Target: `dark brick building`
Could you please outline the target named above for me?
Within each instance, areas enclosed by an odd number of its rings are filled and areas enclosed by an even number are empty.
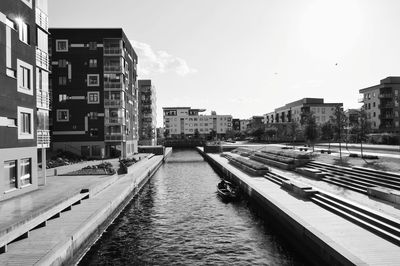
[[[53,148],[66,150],[87,157],[125,157],[137,152],[138,116],[137,64],[138,58],[129,40],[122,29],[50,29],[51,37],[50,41],[52,73],[51,78],[53,106],[52,115],[52,126]]]

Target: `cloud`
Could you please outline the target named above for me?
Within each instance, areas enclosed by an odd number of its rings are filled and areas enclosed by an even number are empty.
[[[153,74],[172,72],[174,72],[179,75],[183,76],[197,72],[197,70],[189,66],[185,60],[176,56],[172,55],[165,51],[160,50],[156,51],[148,44],[136,41],[131,41],[138,56],[138,71],[140,76],[149,76]]]

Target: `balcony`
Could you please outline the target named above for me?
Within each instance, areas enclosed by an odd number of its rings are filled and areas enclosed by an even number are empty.
[[[106,142],[121,141],[125,142],[126,140],[126,135],[125,135],[121,133],[115,133],[113,134],[109,134],[105,135],[105,140]]]
[[[380,95],[379,93],[379,98],[382,98],[380,99],[385,98],[391,98],[389,99],[393,98],[393,94],[391,93],[381,93]]]
[[[36,64],[37,66],[46,70],[49,71],[49,58],[48,53],[47,53],[43,51],[38,48],[36,48]]]
[[[37,108],[40,108],[50,110],[50,97],[49,92],[40,90],[35,91],[37,92],[36,98],[37,102]]]
[[[125,119],[121,117],[105,117],[105,120],[104,121],[106,125],[125,125]]]
[[[104,84],[104,88],[107,89],[121,89],[125,86],[123,86],[123,82],[121,81],[105,81]]]
[[[389,113],[387,114],[381,114],[380,117],[382,119],[393,119],[395,117],[393,113]]]
[[[385,104],[380,104],[378,107],[382,109],[390,109],[394,108],[394,103],[387,103]]]
[[[107,108],[122,108],[120,107],[124,108],[125,106],[125,102],[122,100],[106,99],[104,99],[104,106]]]
[[[119,48],[111,47],[105,47],[104,50],[104,56],[123,56],[123,49]]]
[[[49,148],[50,146],[50,131],[48,130],[37,130],[37,148]]]
[[[123,70],[122,66],[118,65],[105,65],[104,68],[104,72],[107,73],[122,73],[123,71]]]
[[[37,8],[36,8],[36,16],[35,21],[36,19],[36,24],[46,31],[48,31],[48,18],[47,14],[45,14],[41,9]]]

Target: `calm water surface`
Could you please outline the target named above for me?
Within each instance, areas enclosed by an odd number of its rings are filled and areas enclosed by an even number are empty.
[[[267,223],[257,217],[244,201],[236,203],[223,203],[215,193],[217,184],[221,179],[196,151],[190,150],[174,150],[172,155],[143,189],[138,197],[133,200],[102,236],[81,261],[79,265],[302,265],[306,263],[276,235]]]

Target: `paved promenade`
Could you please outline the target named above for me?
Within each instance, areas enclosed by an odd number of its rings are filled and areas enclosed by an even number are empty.
[[[81,189],[87,189],[95,191],[90,197],[78,205],[72,206],[71,210],[61,213],[59,218],[48,220],[46,226],[29,232],[28,238],[8,244],[6,253],[0,254],[0,265],[47,265],[60,257],[59,250],[66,250],[66,246],[71,245],[70,241],[76,241],[86,235],[92,230],[96,230],[95,226],[89,227],[112,213],[118,203],[123,201],[142,179],[148,175],[148,171],[162,160],[163,156],[154,156],[141,160],[132,167],[132,174],[127,175],[101,176],[57,176],[49,177],[47,185],[35,191],[0,203],[0,239],[12,230],[18,230],[18,227],[30,220],[70,198],[81,194]]]
[[[400,260],[400,247],[353,223],[309,201],[304,200],[297,197],[280,188],[280,186],[262,177],[251,177],[228,163],[227,159],[221,157],[217,154],[208,154],[212,158],[246,183],[253,189],[262,195],[271,203],[283,211],[301,224],[303,228],[313,233],[315,237],[320,238],[323,242],[336,250],[357,265],[398,265]]]

